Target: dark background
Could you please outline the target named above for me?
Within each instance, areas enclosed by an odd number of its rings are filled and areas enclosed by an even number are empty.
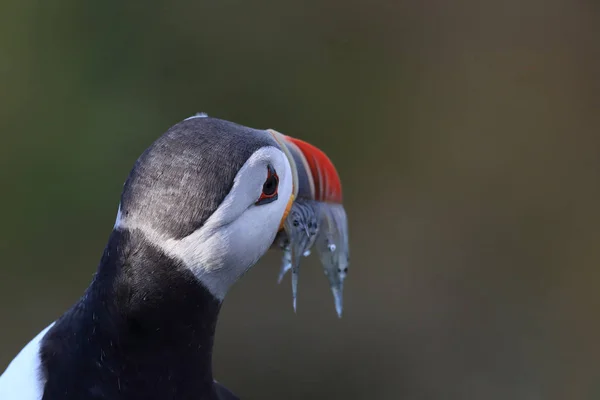
[[[297,316],[292,311],[289,282],[276,286],[280,254],[269,254],[229,293],[218,326],[215,360],[216,378],[245,399],[594,399],[600,397],[599,303],[600,175],[600,6],[594,1],[569,0],[279,1],[157,1],[7,0],[0,2],[0,158],[1,164],[0,369],[4,368],[21,347],[71,305],[88,285],[113,225],[122,185],[137,156],[170,126],[198,111],[257,128],[271,128],[312,142],[328,153],[342,176],[351,232],[351,271],[346,282],[344,318],[336,318],[331,293],[315,257],[304,263]]]

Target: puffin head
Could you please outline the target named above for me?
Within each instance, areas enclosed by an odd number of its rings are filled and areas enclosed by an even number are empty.
[[[217,299],[222,300],[230,287],[271,247],[287,216],[294,201],[299,197],[318,199],[331,186],[336,193],[340,180],[329,160],[323,161],[324,154],[314,147],[271,130],[258,130],[199,114],[173,126],[150,146],[137,160],[124,185],[115,226],[115,230],[137,230],[153,245],[188,269]],[[327,176],[328,182],[321,181],[320,175]],[[304,155],[303,162],[298,162],[300,153]],[[315,160],[312,165],[305,160]]]

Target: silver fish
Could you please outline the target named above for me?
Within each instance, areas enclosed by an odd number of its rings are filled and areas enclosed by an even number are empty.
[[[347,275],[349,263],[348,228],[347,218],[344,208],[341,204],[336,204],[324,203],[320,205],[320,214],[321,218],[315,244],[326,276],[327,276],[334,298],[336,311],[339,317],[341,317],[343,308],[343,282]]]
[[[289,214],[284,223],[284,230],[286,234],[286,238],[282,240],[282,245],[284,252],[282,265],[278,280],[279,283],[290,268],[292,272],[292,290],[294,311],[296,311],[298,279],[299,279],[299,269],[301,256],[310,254],[310,248],[315,242],[318,230],[318,220],[316,202],[310,201],[298,201],[293,204]]]
[[[328,279],[334,298],[336,312],[340,318],[343,310],[343,284],[348,272],[349,260],[348,229],[347,217],[343,205],[313,201],[297,201],[293,206],[284,224],[284,230],[278,234],[275,244],[284,251],[282,264],[277,282],[281,282],[287,271],[292,270],[292,289],[294,310],[296,310],[297,289],[300,260],[302,255],[308,256],[313,245],[316,247],[324,272]]]

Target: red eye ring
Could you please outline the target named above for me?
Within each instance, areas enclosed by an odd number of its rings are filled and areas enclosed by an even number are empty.
[[[273,167],[269,165],[267,168],[267,178],[264,182],[262,192],[258,200],[255,204],[260,205],[267,204],[277,200],[278,196],[278,190],[279,178],[276,172]]]

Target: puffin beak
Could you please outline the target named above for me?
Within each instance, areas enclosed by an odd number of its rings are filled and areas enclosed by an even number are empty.
[[[299,199],[308,200],[315,200],[321,202],[342,204],[342,190],[340,178],[332,162],[323,151],[306,142],[280,133],[269,128],[268,131],[277,142],[280,148],[286,155],[292,168],[293,190],[290,197],[279,228],[281,230],[295,200]]]
[[[279,281],[290,269],[292,277],[292,292],[294,311],[296,306],[300,258],[309,255],[311,247],[316,248],[335,300],[336,313],[341,317],[343,305],[343,282],[347,274],[349,261],[347,216],[342,203],[342,190],[339,176],[331,160],[318,148],[306,142],[282,134],[272,130],[268,130],[286,155],[291,166],[293,179],[293,192],[289,200],[278,232],[272,246],[282,249],[284,254],[279,276]],[[294,215],[291,222],[288,214]]]

